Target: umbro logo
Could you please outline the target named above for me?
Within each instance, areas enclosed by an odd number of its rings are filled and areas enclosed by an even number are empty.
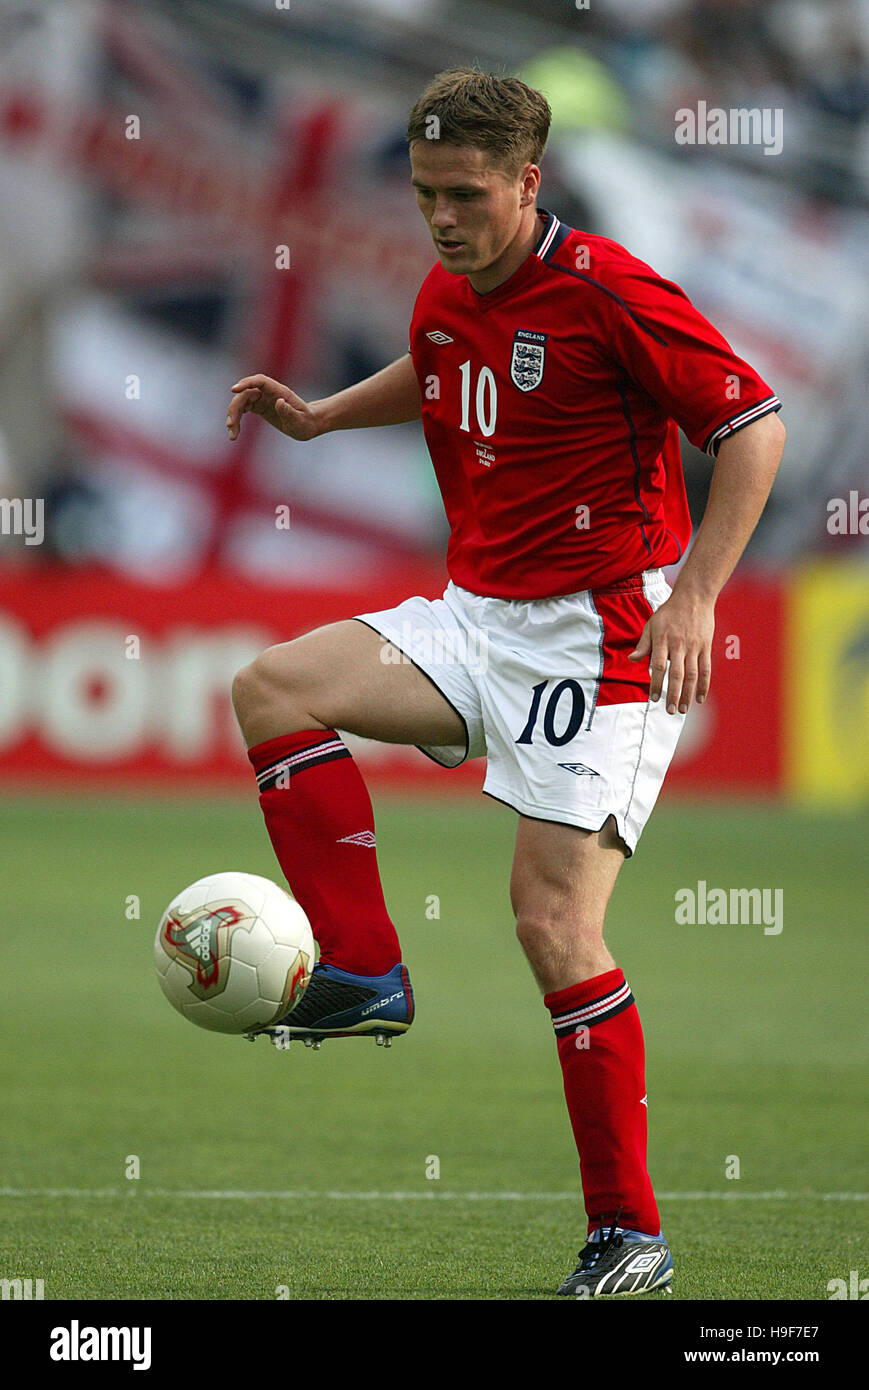
[[[392,1002],[404,998],[404,990],[399,990],[384,998],[376,1000],[361,1011],[361,1017],[366,1017],[381,1007],[387,1005]]]
[[[454,339],[445,333],[435,330],[426,333],[427,338],[437,345],[445,345],[454,341]]]
[[[657,1248],[656,1250],[638,1255],[628,1264],[623,1267],[623,1274],[651,1272],[665,1257],[665,1252]]]
[[[360,845],[366,847],[375,847],[376,843],[376,838],[374,832],[366,830],[339,839],[336,843],[344,843]]]
[[[560,763],[557,765],[578,776],[592,776],[590,777],[600,776],[599,772],[590,768],[583,764],[579,763]]]

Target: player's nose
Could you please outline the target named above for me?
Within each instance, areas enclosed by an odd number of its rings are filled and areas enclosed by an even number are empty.
[[[447,204],[439,204],[435,209],[431,219],[431,225],[440,230],[452,229],[456,224],[456,218],[453,209]]]

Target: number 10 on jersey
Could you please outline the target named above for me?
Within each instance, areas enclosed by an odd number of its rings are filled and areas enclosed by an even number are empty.
[[[476,382],[475,405],[477,425],[484,437],[489,437],[495,432],[497,413],[497,386],[492,370],[487,366],[482,366]],[[471,363],[469,359],[460,365],[461,383],[461,402],[462,408],[461,429],[470,432]]]

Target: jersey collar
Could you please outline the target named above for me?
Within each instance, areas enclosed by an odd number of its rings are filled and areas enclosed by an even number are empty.
[[[545,260],[550,253],[560,241],[564,239],[563,234],[559,239],[558,234],[562,227],[559,218],[540,207],[537,214],[543,219],[543,229],[532,254],[536,256],[541,260]]]

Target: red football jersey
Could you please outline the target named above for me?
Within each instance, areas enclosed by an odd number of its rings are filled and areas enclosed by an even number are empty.
[[[478,594],[513,599],[541,598],[601,587],[680,559],[691,533],[677,430],[714,456],[722,438],[781,406],[768,385],[738,356],[674,283],[665,280],[615,242],[566,227],[554,215],[541,211],[541,235],[536,248],[508,280],[487,294],[477,294],[465,275],[452,275],[436,263],[419,290],[411,323],[410,348],[421,391],[423,427],[450,525],[447,565],[453,582]]]

